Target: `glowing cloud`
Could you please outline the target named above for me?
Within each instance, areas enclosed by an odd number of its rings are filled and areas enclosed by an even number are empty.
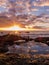
[[[32,2],[33,5],[36,6],[49,6],[49,0],[40,0]]]
[[[35,31],[40,29],[34,29],[30,26],[27,27],[27,26],[24,28],[20,28],[22,27],[18,26],[15,25],[10,27],[4,28],[0,28],[0,31],[32,31],[36,30]]]

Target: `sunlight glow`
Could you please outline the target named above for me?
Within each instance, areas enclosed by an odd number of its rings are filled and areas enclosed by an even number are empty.
[[[39,29],[34,29],[31,27],[27,27],[27,26],[24,28],[21,27],[17,25],[15,25],[10,27],[4,28],[0,28],[0,31],[32,31],[37,30]]]
[[[14,26],[9,27],[5,28],[0,28],[0,30],[11,31],[18,31],[23,29],[19,26],[14,25]]]

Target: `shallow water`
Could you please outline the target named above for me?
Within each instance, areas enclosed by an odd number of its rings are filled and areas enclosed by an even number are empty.
[[[29,54],[27,53],[32,54],[49,54],[49,46],[48,46],[43,43],[39,43],[32,41],[27,42],[29,43],[25,43],[21,45],[17,45],[15,44],[12,46],[8,47],[9,51],[6,53],[20,53]]]

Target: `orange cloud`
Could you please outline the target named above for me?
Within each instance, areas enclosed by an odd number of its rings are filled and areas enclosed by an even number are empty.
[[[32,4],[32,5],[37,6],[49,6],[49,1],[46,0],[46,1],[35,2],[35,0]]]
[[[0,6],[5,6],[6,2],[8,1],[6,0],[0,0]]]
[[[34,8],[32,9],[30,10],[32,11],[38,11],[39,9]]]

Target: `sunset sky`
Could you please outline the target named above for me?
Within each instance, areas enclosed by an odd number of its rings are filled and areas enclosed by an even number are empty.
[[[8,13],[8,15],[7,16],[12,16],[12,15],[20,15],[20,14],[31,14],[31,15],[35,15],[35,16],[41,16],[42,14],[45,14],[43,15],[45,17],[46,16],[46,19],[45,18],[43,19],[43,18],[39,18],[42,19],[42,21],[44,21],[44,22],[41,22],[41,21],[39,22],[37,20],[39,20],[39,19],[36,19],[34,25],[32,21],[32,26],[40,26],[44,28],[45,27],[45,28],[49,28],[49,0],[0,0],[0,14],[2,14],[3,15],[3,13]],[[7,24],[7,22],[4,22],[4,21],[2,22],[0,21],[0,25],[1,25],[0,28],[3,25],[3,26],[6,25],[7,26],[6,24]],[[11,24],[12,22],[8,22],[8,24]],[[37,22],[36,21],[37,21]]]
[[[11,5],[11,3],[15,3],[13,4],[17,6],[15,6],[16,10],[16,14],[27,13],[29,13],[37,15],[44,13],[49,14],[49,0],[0,0],[0,10],[1,14],[3,12],[8,12],[9,8],[15,7]],[[20,10],[22,11],[17,11]]]

